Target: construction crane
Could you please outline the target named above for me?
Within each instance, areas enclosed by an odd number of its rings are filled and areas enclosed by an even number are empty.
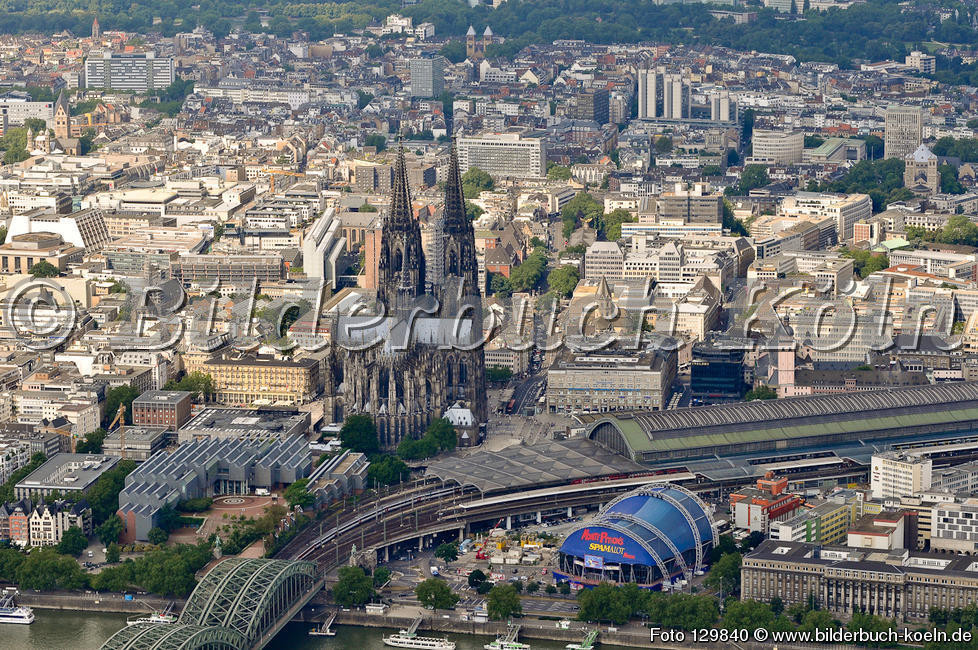
[[[488,556],[485,551],[485,546],[491,542],[493,532],[503,524],[504,520],[501,518],[493,527],[477,548],[476,559],[488,559]]]
[[[270,193],[275,194],[275,179],[277,175],[290,176],[300,178],[305,178],[307,174],[300,172],[295,172],[284,170],[266,170],[270,178]]]
[[[126,449],[125,426],[124,418],[126,409],[124,402],[120,406],[115,417],[108,427],[110,432],[117,424],[120,437],[120,452],[122,461],[126,459]]]

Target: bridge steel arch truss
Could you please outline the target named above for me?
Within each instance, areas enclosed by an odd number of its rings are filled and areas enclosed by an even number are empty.
[[[205,627],[181,624],[164,625],[156,623],[141,623],[125,627],[115,634],[102,645],[102,650],[235,650],[247,647],[247,640],[239,632],[223,627]]]
[[[196,588],[179,619],[181,623],[202,626],[220,626],[230,629],[243,636],[250,645],[275,624],[280,616],[316,584],[316,565],[311,562],[231,558],[217,565]]]

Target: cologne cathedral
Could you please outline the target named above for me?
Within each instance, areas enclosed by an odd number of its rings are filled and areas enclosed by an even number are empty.
[[[481,306],[473,226],[466,213],[458,161],[452,148],[438,245],[428,248],[441,258],[430,263],[442,271],[435,284],[427,277],[420,225],[413,212],[403,149],[398,152],[393,174],[390,208],[383,225],[379,255],[377,301],[354,314],[340,315],[334,326],[334,374],[327,379],[327,407],[337,420],[353,414],[368,414],[374,419],[382,448],[393,449],[404,437],[420,437],[433,419],[444,416],[450,409],[469,424],[460,428],[460,444],[476,444],[480,426],[487,421],[487,411]]]

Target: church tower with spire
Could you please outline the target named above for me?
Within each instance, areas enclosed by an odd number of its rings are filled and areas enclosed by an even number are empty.
[[[420,226],[413,213],[403,147],[398,152],[393,173],[391,199],[388,215],[383,224],[378,270],[378,300],[384,304],[388,313],[410,309],[425,292],[425,267]]]
[[[451,299],[457,296],[466,297],[479,296],[478,273],[473,224],[467,215],[457,154],[454,144],[451,149],[442,224],[443,244],[442,248],[445,283],[444,283],[442,304],[451,308]]]
[[[54,131],[56,140],[67,139],[71,137],[70,128],[71,117],[67,97],[63,89],[59,95],[55,105],[53,113],[54,119]]]
[[[99,40],[101,36],[100,26],[98,20],[97,15],[93,20],[91,31],[91,38],[94,40]]]
[[[437,235],[445,245],[436,247],[439,262],[444,262],[444,276],[428,282],[420,225],[413,212],[403,148],[398,150],[393,173],[390,207],[383,224],[378,262],[377,309],[380,336],[363,338],[360,327],[346,328],[339,319],[334,325],[333,353],[337,356],[326,379],[327,411],[336,422],[352,414],[369,414],[376,426],[381,447],[392,451],[405,438],[420,439],[432,420],[452,414],[461,445],[476,444],[488,416],[481,308],[473,226],[466,215],[457,155],[451,152],[442,223]],[[364,325],[351,315],[350,324]]]

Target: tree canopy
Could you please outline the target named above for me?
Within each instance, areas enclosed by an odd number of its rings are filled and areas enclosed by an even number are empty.
[[[342,446],[351,450],[369,455],[375,453],[379,450],[379,445],[376,428],[372,418],[367,415],[350,415],[345,420],[340,432],[340,438]]]
[[[522,614],[522,605],[516,587],[511,583],[496,584],[488,593],[487,606],[487,611],[490,618],[494,620],[505,620]]]
[[[372,581],[360,567],[341,567],[338,572],[338,579],[332,590],[335,602],[343,607],[353,607],[363,605],[371,601],[375,594]]]
[[[430,607],[434,609],[452,609],[459,600],[459,596],[451,591],[449,587],[444,581],[434,578],[430,578],[419,584],[415,589],[415,593],[419,601],[423,606]]]

